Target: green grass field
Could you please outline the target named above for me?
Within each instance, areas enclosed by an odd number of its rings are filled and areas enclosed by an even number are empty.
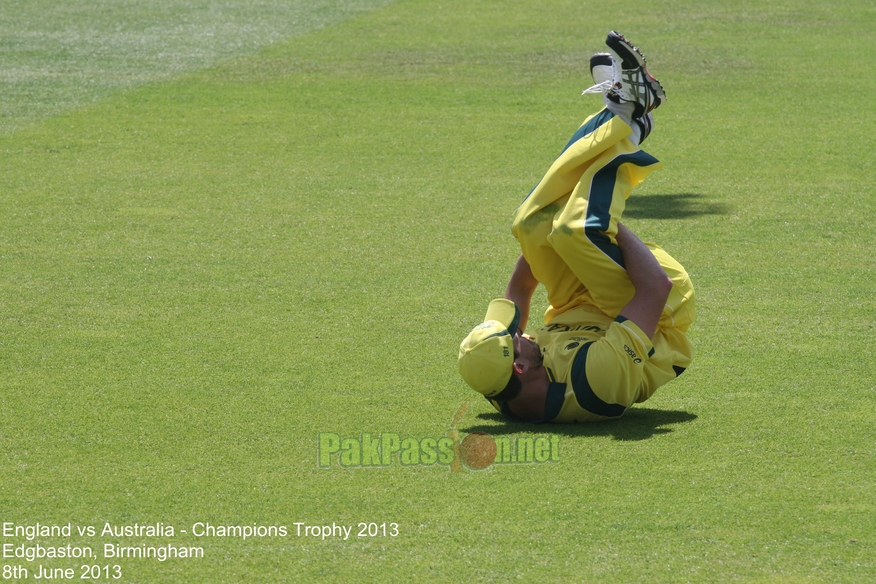
[[[409,0],[305,3],[192,1],[31,3],[2,0],[0,51],[0,533],[3,580],[34,581],[39,570],[72,569],[76,580],[139,582],[870,582],[876,580],[876,308],[874,155],[876,77],[867,73],[876,17],[873,3],[665,1],[648,7],[548,0],[519,3]],[[690,333],[698,352],[691,370],[616,423],[547,428],[507,424],[457,376],[458,343],[482,317],[489,299],[502,294],[518,251],[509,230],[512,213],[600,98],[579,95],[590,83],[585,62],[614,27],[638,43],[669,94],[645,149],[666,164],[635,191],[625,216],[634,232],[665,247],[688,268],[698,292],[698,321]],[[478,430],[510,444],[559,444],[553,460],[459,469],[440,456],[455,428],[461,437]],[[203,558],[104,558],[107,544],[132,548],[203,550]],[[68,546],[93,549],[94,559],[19,557]],[[315,537],[304,529],[325,524],[352,527],[350,536]],[[333,438],[362,448],[359,459],[324,452]],[[431,439],[438,455],[403,464],[401,445],[427,450]],[[204,533],[207,526],[265,527],[262,534]],[[71,533],[26,534],[17,527],[69,525]],[[157,534],[114,532],[134,525],[162,525]],[[367,464],[380,438],[389,464]],[[545,295],[538,291],[531,326],[539,320]]]

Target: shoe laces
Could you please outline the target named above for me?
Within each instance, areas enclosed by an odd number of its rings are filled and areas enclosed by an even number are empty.
[[[614,86],[614,82],[611,80],[605,80],[586,89],[582,92],[582,95],[588,94],[601,93],[605,93],[612,90]]]

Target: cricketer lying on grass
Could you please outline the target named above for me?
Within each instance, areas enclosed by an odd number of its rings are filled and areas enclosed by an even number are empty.
[[[502,299],[492,300],[483,321],[460,344],[459,365],[461,376],[509,420],[538,422],[586,422],[618,418],[633,404],[647,400],[659,387],[680,375],[692,361],[693,349],[686,333],[694,318],[694,291],[686,270],[658,245],[642,243],[620,220],[632,188],[662,164],[638,147],[654,127],[651,111],[667,99],[660,83],[648,73],[642,53],[614,30],[605,40],[610,52],[591,56],[590,67],[596,84],[584,93],[602,92],[605,108],[586,119],[548,171],[518,209],[511,229],[522,250]],[[531,336],[524,334],[533,294],[539,282],[545,286],[550,305],[545,314],[545,325]]]

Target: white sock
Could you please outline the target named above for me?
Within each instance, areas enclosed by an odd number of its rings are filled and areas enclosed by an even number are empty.
[[[635,104],[631,102],[618,103],[613,101],[604,94],[603,98],[606,108],[619,117],[631,127],[633,134],[630,138],[638,147],[641,135],[641,130],[638,124],[633,123],[632,116],[635,110]]]

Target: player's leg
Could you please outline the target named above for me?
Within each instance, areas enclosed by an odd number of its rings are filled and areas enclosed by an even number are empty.
[[[666,99],[659,84],[644,68],[644,57],[622,37],[612,31],[606,42],[613,55],[598,54],[591,58],[590,66],[594,81],[605,95],[606,109],[588,118],[573,136],[561,154],[518,210],[512,229],[537,279],[546,286],[554,313],[585,298],[588,303],[594,304],[588,281],[610,287],[616,294],[623,281],[632,289],[622,265],[608,265],[620,256],[614,239],[617,223],[630,189],[660,164],[655,159],[638,150],[638,145],[650,131],[652,120],[649,112]],[[574,242],[561,242],[559,248],[572,248],[559,253],[552,240],[558,228],[574,239],[583,234],[596,253],[590,253],[597,261],[608,260],[598,278],[583,278],[578,267],[589,262],[588,258],[580,258]],[[599,196],[590,197],[590,190]]]
[[[557,218],[563,214],[579,184],[582,176],[607,152],[616,152],[621,143],[620,152],[636,152],[636,146],[629,140],[632,130],[628,124],[607,109],[603,110],[589,117],[575,133],[560,155],[542,179],[518,209],[512,229],[535,276],[546,288],[549,302],[555,311],[560,311],[581,301],[588,293],[577,274],[569,268],[565,259],[556,252],[549,240]]]
[[[548,239],[549,248],[586,289],[589,301],[611,316],[616,316],[633,297],[635,290],[626,272],[623,257],[616,241],[617,227],[631,189],[660,163],[639,149],[633,153],[606,154],[607,164],[597,163],[592,166],[553,223]],[[659,326],[663,328],[679,328],[685,331],[694,319],[694,291],[689,277],[682,265],[658,245],[646,243],[673,283]],[[586,195],[579,193],[589,187]]]
[[[598,53],[592,57],[590,63],[595,85],[584,93],[602,91],[607,109],[613,114],[615,123],[626,125],[632,138],[618,141],[605,150],[587,166],[562,211],[556,217],[549,239],[550,245],[576,275],[589,292],[595,304],[607,314],[616,315],[634,295],[634,289],[626,273],[622,255],[616,241],[617,226],[632,188],[661,165],[655,158],[638,149],[638,144],[649,134],[653,121],[650,112],[666,100],[661,84],[647,72],[643,55],[622,36],[612,31],[605,42],[612,54]]]
[[[593,303],[609,316],[617,316],[621,310],[633,297],[635,290],[626,271],[623,256],[616,240],[618,225],[623,213],[626,201],[633,187],[640,183],[649,173],[661,167],[660,162],[650,155],[629,144],[619,145],[606,152],[587,169],[562,211],[555,219],[548,243],[588,291]]]

